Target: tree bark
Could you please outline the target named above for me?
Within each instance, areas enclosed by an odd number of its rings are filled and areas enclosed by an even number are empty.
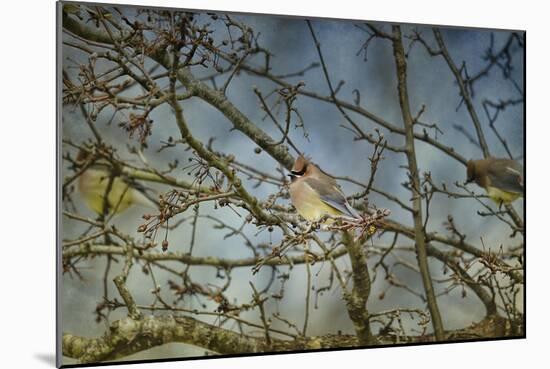
[[[426,242],[425,232],[422,219],[421,189],[418,168],[416,158],[414,136],[414,123],[410,108],[407,85],[407,67],[405,54],[402,42],[401,30],[399,26],[393,26],[393,30],[392,41],[397,72],[399,100],[405,129],[406,147],[406,153],[410,175],[413,209],[413,218],[415,234],[415,243],[417,259],[435,335],[436,340],[443,340],[444,329],[433,286],[427,259]]]
[[[199,321],[190,317],[169,315],[157,316],[149,315],[140,320],[126,318],[113,322],[103,337],[97,338],[88,338],[64,333],[62,340],[63,355],[77,360],[81,363],[93,363],[118,359],[164,344],[178,342],[192,345],[213,351],[217,354],[228,355],[252,353],[298,351],[338,348],[365,347],[355,335],[337,334],[309,337],[299,337],[293,340],[272,339],[268,346],[264,337],[253,337],[244,335]],[[481,338],[490,338],[513,337],[510,328],[510,322],[503,317],[491,316],[466,328],[454,331],[444,332],[444,339],[449,341],[464,340],[473,340]],[[394,344],[432,342],[434,335],[414,336],[377,335],[369,346]]]

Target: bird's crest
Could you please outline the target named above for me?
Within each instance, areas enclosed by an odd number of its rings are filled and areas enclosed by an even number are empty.
[[[291,170],[292,175],[299,176],[303,176],[306,171],[310,162],[309,159],[302,155],[300,155],[296,160]]]

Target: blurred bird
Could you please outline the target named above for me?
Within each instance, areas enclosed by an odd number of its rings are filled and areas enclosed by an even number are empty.
[[[154,201],[148,198],[145,192],[145,188],[138,183],[127,178],[122,175],[112,175],[113,171],[108,162],[99,160],[90,165],[79,177],[78,184],[78,189],[84,201],[89,208],[99,215],[104,214],[104,205],[108,206],[106,210],[107,214],[118,214],[124,211],[133,205],[139,205],[151,208],[156,209],[157,207]],[[78,154],[77,161],[82,161],[82,154]],[[107,202],[105,205],[105,197],[107,193]]]
[[[309,221],[317,221],[326,215],[341,216],[356,219],[361,219],[360,215],[353,209],[346,199],[335,179],[326,174],[319,168],[300,155],[295,162],[290,174],[291,182],[289,188],[292,203],[300,215]]]
[[[524,194],[524,188],[523,167],[514,160],[494,158],[488,158],[479,160],[470,160],[467,164],[467,183],[475,181],[478,185],[486,190],[488,196],[499,205],[510,203]]]

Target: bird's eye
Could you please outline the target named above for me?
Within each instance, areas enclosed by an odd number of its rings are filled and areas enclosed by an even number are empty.
[[[296,176],[301,176],[305,174],[307,168],[307,164],[303,169],[299,171],[291,170],[291,173]]]

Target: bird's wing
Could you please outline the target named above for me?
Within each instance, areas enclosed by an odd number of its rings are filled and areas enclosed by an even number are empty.
[[[323,202],[341,212],[345,215],[355,218],[360,218],[359,214],[349,204],[346,199],[336,182],[330,182],[327,184],[316,178],[309,177],[305,179],[306,184],[310,186],[313,190],[317,192]]]
[[[488,167],[488,176],[492,186],[509,192],[518,193],[523,193],[524,189],[523,172],[523,166],[512,160],[497,160]]]

